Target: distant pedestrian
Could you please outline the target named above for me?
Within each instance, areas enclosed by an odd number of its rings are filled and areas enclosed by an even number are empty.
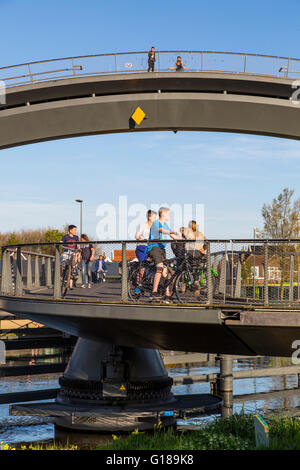
[[[105,282],[106,280],[107,266],[103,256],[101,254],[95,264],[96,276],[98,282],[102,282],[101,281]]]
[[[175,69],[177,71],[182,71],[187,68],[185,66],[184,68],[183,62],[181,58],[181,56],[178,56],[176,61],[174,67],[169,68],[171,71],[171,69]]]
[[[152,47],[148,54],[148,72],[150,72],[150,69],[153,73],[154,71],[154,66],[156,61],[155,56],[155,49],[156,48]]]
[[[92,270],[91,272],[94,257],[94,253],[95,251],[87,236],[88,235],[82,234],[81,239],[82,242],[87,242],[86,244],[82,244],[81,247],[81,253],[82,283],[82,288],[86,288],[86,279],[88,282],[87,288],[91,288],[92,276]]]

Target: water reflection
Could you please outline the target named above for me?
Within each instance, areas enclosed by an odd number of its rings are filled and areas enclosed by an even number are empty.
[[[217,413],[177,422],[179,426],[200,426],[217,416],[229,416],[233,413],[238,413],[242,411],[246,413],[280,413],[288,412],[292,414],[298,413],[300,405],[300,400],[297,375],[286,376],[233,379],[233,393],[223,394],[223,408]],[[9,405],[0,405],[0,441],[10,444],[16,444],[21,442],[52,441],[77,445],[82,449],[94,448],[98,445],[112,442],[112,435],[71,433],[55,429],[52,418],[26,417],[17,417],[9,416]],[[0,379],[0,393],[35,390],[58,387],[58,379],[61,374],[42,375],[17,377],[9,377]],[[195,364],[187,364],[183,366],[176,366],[168,367],[169,375],[175,377],[205,374],[215,374],[219,372],[219,361],[211,360]],[[265,368],[291,365],[290,359],[284,358],[273,358],[261,357],[259,358],[237,358],[233,364],[233,370],[251,370],[257,368]],[[211,384],[207,381],[192,384],[173,386],[173,393],[180,394],[211,393]],[[57,350],[43,351],[44,356],[50,355],[46,360],[60,360],[56,356]],[[18,364],[19,359],[14,357]]]

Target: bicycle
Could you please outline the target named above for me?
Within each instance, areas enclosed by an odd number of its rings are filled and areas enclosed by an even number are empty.
[[[165,261],[164,264],[168,271],[165,279],[161,278],[158,290],[159,294],[163,296],[168,286],[172,296],[174,292],[179,303],[190,303],[196,300],[207,299],[208,290],[207,289],[207,267],[205,257],[201,260],[195,259],[191,261],[188,254],[185,249],[183,257],[177,257]],[[156,270],[154,263],[149,260],[143,263],[135,263],[130,269],[128,275],[128,292],[130,300],[137,301],[152,294],[153,282]],[[216,292],[218,273],[213,269],[211,269],[212,277],[212,292]],[[142,265],[144,269],[143,277],[141,279],[141,269]]]
[[[66,296],[67,292],[70,288],[71,280],[75,283],[77,277],[77,263],[78,265],[77,257],[78,249],[74,250],[75,249],[67,249],[62,253],[61,260],[61,285],[62,295],[63,299]]]
[[[207,261],[205,257],[201,259],[194,258],[189,260],[189,256],[185,251],[184,260],[182,264],[186,266],[180,271],[176,277],[175,282],[175,290],[177,299],[181,303],[191,303],[196,300],[201,301],[207,300],[208,296],[208,276]],[[217,290],[218,278],[218,273],[211,267],[211,284],[212,294],[215,294]]]

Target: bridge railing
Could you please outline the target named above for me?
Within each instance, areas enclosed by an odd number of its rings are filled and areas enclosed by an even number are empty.
[[[10,66],[0,67],[0,81],[4,82],[7,87],[67,78],[94,76],[94,75],[139,73],[148,71],[148,51],[128,52],[88,55],[44,60],[24,63]],[[201,51],[156,51],[155,71],[162,72],[173,72],[174,63],[179,55],[182,59],[186,72],[214,72],[261,75],[283,77],[292,77],[299,78],[300,70],[300,59],[285,57],[235,52]]]
[[[266,307],[280,305],[300,307],[300,240],[224,239],[222,240],[205,240],[204,255],[199,254],[199,242],[164,240],[166,256],[167,276],[164,282],[160,281],[158,291],[164,300],[164,294],[173,294],[169,302],[177,304],[218,305],[250,305]],[[21,297],[51,298],[65,300],[83,300],[97,302],[115,301],[120,302],[146,303],[152,300],[152,293],[156,269],[153,263],[140,264],[136,255],[137,242],[132,240],[118,241],[92,241],[93,256],[84,272],[81,260],[77,265],[74,274],[74,289],[68,290],[65,297],[61,274],[63,247],[61,243],[50,243],[2,246],[1,294],[6,296]],[[86,245],[86,242],[80,242],[78,246]]]

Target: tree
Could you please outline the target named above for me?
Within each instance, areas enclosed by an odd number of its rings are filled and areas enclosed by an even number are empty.
[[[264,228],[260,233],[264,238],[285,239],[298,238],[300,229],[300,197],[293,202],[291,201],[294,194],[294,190],[289,190],[288,188],[284,188],[282,193],[280,193],[278,197],[273,199],[272,204],[264,204],[262,210],[262,216],[264,220]]]
[[[277,198],[274,198],[271,204],[264,204],[262,210],[262,216],[264,220],[264,229],[260,233],[260,237],[271,239],[292,239],[299,238],[300,228],[300,198],[292,201],[294,190],[289,190],[288,188],[284,188]],[[290,281],[290,262],[292,254],[300,251],[297,245],[290,243],[278,242],[269,247],[269,256],[273,258],[277,262],[281,272],[281,299],[283,299],[284,284]]]

